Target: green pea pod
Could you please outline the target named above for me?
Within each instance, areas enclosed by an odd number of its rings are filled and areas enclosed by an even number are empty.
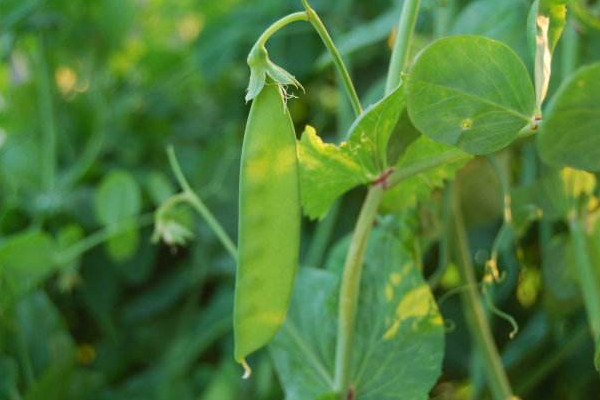
[[[235,359],[245,367],[247,377],[251,371],[244,359],[251,353],[264,346],[272,339],[284,322],[293,289],[298,264],[301,222],[298,167],[295,131],[280,88],[274,84],[265,86],[258,96],[253,100],[246,128],[241,159],[239,209],[238,254],[234,317]]]

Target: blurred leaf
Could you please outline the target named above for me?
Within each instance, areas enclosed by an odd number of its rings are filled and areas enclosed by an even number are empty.
[[[62,360],[50,366],[35,382],[31,387],[25,396],[23,400],[64,400],[67,396],[69,390],[69,386],[74,367],[74,360]]]
[[[147,176],[145,181],[146,189],[156,207],[160,205],[174,194],[175,194],[175,189],[173,185],[169,180],[164,173],[156,171],[151,171]]]
[[[140,212],[141,206],[141,196],[139,187],[136,181],[128,172],[122,171],[113,171],[104,178],[97,190],[94,200],[96,218],[101,223],[108,226],[121,223],[125,219],[134,216]]]
[[[29,231],[12,236],[0,243],[0,309],[7,307],[8,303],[18,298],[42,283],[54,270],[54,260],[56,248],[52,238],[46,233],[39,231]]]
[[[210,384],[204,393],[200,398],[202,400],[234,400],[238,399],[238,389],[235,384],[240,381],[238,371],[234,364],[225,362],[215,374]]]
[[[408,112],[415,127],[425,135],[439,142],[456,146],[472,154],[488,154],[509,145],[517,136],[520,130],[532,122],[535,102],[534,92],[527,70],[516,54],[504,44],[493,40],[474,36],[455,36],[437,40],[423,51],[417,59],[406,82],[406,92]]]
[[[0,356],[0,398],[8,400],[16,400],[20,398],[17,384],[19,375],[18,372],[18,365],[13,359],[5,356]]]
[[[16,318],[18,325],[17,340],[21,341],[25,346],[34,376],[40,377],[56,364],[70,363],[74,360],[75,350],[74,342],[67,329],[61,313],[44,291],[36,291],[21,299],[16,305]]]
[[[365,262],[351,365],[351,383],[357,400],[409,399],[426,399],[431,388],[440,374],[444,343],[443,322],[429,288],[407,250],[389,233],[375,230],[369,240]],[[335,351],[338,287],[343,261],[349,242],[345,240],[334,248],[326,271],[309,268],[301,269],[289,317],[281,331],[270,346],[278,373],[288,400],[313,399],[333,390],[333,375]]]
[[[505,0],[501,1],[493,0],[477,0],[469,3],[458,16],[455,21],[451,30],[451,34],[472,34],[484,36],[505,43],[511,47],[522,59],[527,60],[529,55],[526,39],[522,32],[526,22],[528,8],[526,2],[518,0]]]
[[[542,269],[544,281],[545,293],[548,300],[554,311],[563,312],[571,311],[580,304],[581,299],[577,279],[577,273],[574,269],[574,258],[572,241],[568,235],[558,235],[545,245],[542,260]]]
[[[544,119],[540,126],[540,131],[537,137],[537,143],[541,158],[546,162],[555,166],[569,166],[580,169],[594,171],[600,171],[600,119],[600,62],[580,69],[562,85],[553,98],[544,114]]]
[[[371,21],[351,26],[351,28],[348,32],[336,39],[336,46],[342,55],[349,55],[378,42],[383,41],[390,36],[390,33],[398,21],[398,10],[393,10],[383,13]],[[333,61],[329,53],[324,53],[317,61],[318,68],[323,68]]]
[[[108,227],[112,227],[121,225],[141,212],[141,195],[139,186],[133,177],[128,173],[124,171],[113,171],[105,177],[97,190],[94,200],[96,217],[98,221]],[[135,253],[139,244],[139,231],[135,222],[133,220],[130,225],[121,233],[110,238],[107,243],[107,249],[112,258],[119,263],[132,257]]]

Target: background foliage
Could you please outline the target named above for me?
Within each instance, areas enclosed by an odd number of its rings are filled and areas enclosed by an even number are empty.
[[[177,221],[194,235],[187,245],[172,248],[152,241],[153,211],[178,188],[169,168],[165,147],[173,144],[186,176],[231,236],[235,237],[239,154],[248,106],[242,101],[249,74],[244,59],[253,42],[271,21],[301,7],[296,0],[103,0],[79,3],[70,0],[1,0],[0,15],[0,399],[281,399],[282,392],[267,350],[252,360],[256,375],[244,382],[232,356],[231,320],[235,264],[207,226],[187,208],[178,209]],[[508,340],[509,324],[494,318],[495,336],[516,392],[527,399],[547,399],[548,392],[565,399],[595,398],[600,394],[598,375],[592,364],[593,345],[585,326],[585,316],[571,266],[572,250],[563,221],[556,219],[551,226],[529,222],[540,209],[551,217],[556,183],[535,181],[540,164],[531,142],[523,141],[498,155],[498,166],[512,187],[514,220],[522,226],[517,243],[503,243],[500,252],[506,279],[494,289],[494,302],[517,319],[522,329],[514,340]],[[289,103],[299,133],[308,122],[328,141],[335,142],[345,136],[353,117],[318,38],[306,25],[291,28],[270,41],[269,51],[281,66],[294,73],[308,91]],[[391,31],[402,3],[389,0],[315,0],[313,6],[319,11],[352,68],[364,105],[373,103],[383,91]],[[523,0],[460,0],[451,11],[443,0],[428,0],[418,23],[414,52],[444,33],[473,33],[501,40],[513,48],[531,71],[532,64],[526,30],[530,2]],[[456,268],[447,268],[435,293],[447,326],[443,375],[431,394],[436,398],[472,398],[486,395],[479,356],[465,357],[472,348],[457,296],[443,296],[458,286]],[[476,266],[482,271],[502,220],[502,192],[497,169],[477,158],[460,171],[461,193]],[[381,220],[407,232],[407,246],[422,254],[424,277],[431,277],[436,268],[443,204],[440,194],[408,180],[416,188],[405,206],[386,201],[385,207],[397,215]],[[301,264],[317,268],[325,267],[326,248],[347,235],[353,225],[362,191],[351,191],[323,220],[332,228],[330,234],[315,230],[316,223],[305,221]],[[600,60],[600,35],[594,27],[600,7],[597,1],[575,25],[577,65]],[[560,41],[550,93],[556,90],[564,70],[572,70],[574,41]],[[444,176],[426,177],[432,190],[441,186]]]

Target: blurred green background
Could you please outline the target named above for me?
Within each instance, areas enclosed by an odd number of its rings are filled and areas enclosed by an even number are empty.
[[[171,143],[191,184],[232,237],[236,236],[238,162],[248,105],[242,100],[249,73],[244,60],[255,39],[275,19],[301,8],[299,0],[0,0],[0,399],[125,399],[278,400],[284,397],[266,350],[253,360],[255,374],[249,382],[240,380],[242,371],[232,360],[231,319],[235,265],[206,224],[186,207],[178,210],[177,220],[195,235],[186,246],[172,247],[152,241],[154,210],[178,189],[164,149]],[[519,338],[507,344],[508,326],[498,321],[497,338],[515,388],[528,399],[599,399],[599,381],[591,363],[592,346],[582,325],[585,320],[578,293],[560,264],[542,273],[540,253],[526,250],[538,239],[525,236],[517,265],[526,265],[498,296],[505,307],[523,324]],[[352,121],[352,113],[318,37],[306,23],[285,30],[270,41],[271,58],[298,77],[308,91],[289,103],[298,129],[308,122],[330,141],[340,139]],[[365,104],[373,103],[382,92],[389,53],[388,41],[402,2],[389,0],[316,0],[312,1],[344,53]],[[529,0],[458,1],[450,10],[444,0],[424,0],[414,52],[437,36],[453,33],[477,33],[505,41],[530,65],[525,29]],[[444,374],[431,396],[443,399],[476,397],[481,391],[483,376],[477,358],[468,361],[469,338],[461,318],[458,297],[452,296],[442,306],[443,314],[458,326],[449,330]],[[489,248],[501,218],[498,186],[492,173],[477,165],[466,168],[466,196],[476,205],[467,216],[475,249]],[[362,194],[359,190],[346,196],[339,212],[330,218],[330,243],[350,232]],[[582,63],[600,59],[600,34],[582,25],[580,54]],[[305,221],[302,260],[321,265],[327,249],[310,246],[316,223]],[[506,152],[504,160],[515,169],[522,167],[517,155]],[[552,261],[562,258],[560,243],[550,248]],[[457,285],[450,273],[442,282],[444,290]],[[430,244],[434,242],[426,226],[417,232]]]

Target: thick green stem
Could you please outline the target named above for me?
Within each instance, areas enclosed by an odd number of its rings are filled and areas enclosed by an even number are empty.
[[[483,358],[487,379],[494,399],[499,400],[513,399],[513,393],[493,338],[477,288],[478,286],[469,250],[469,246],[459,201],[455,193],[453,204],[453,238],[455,242],[457,262],[461,276],[466,288],[463,294],[463,305],[470,332]]]
[[[397,32],[392,53],[386,84],[386,94],[390,93],[401,83],[402,75],[408,65],[410,48],[420,6],[420,0],[405,0],[397,29]]]
[[[41,160],[42,176],[44,188],[47,192],[52,192],[55,187],[57,162],[57,155],[56,151],[57,143],[56,124],[54,114],[52,79],[51,71],[48,64],[45,41],[41,36],[38,41],[37,67],[38,73],[39,93],[38,97],[39,103],[39,112],[42,131],[42,146],[43,150]]]
[[[358,308],[363,261],[367,243],[378,208],[383,198],[384,188],[378,184],[370,188],[360,213],[345,261],[340,291],[335,371],[334,383],[336,391],[339,395],[341,400],[347,399],[350,382],[351,359],[356,315]],[[402,69],[408,58],[408,47],[411,40],[418,12],[420,0],[406,0],[400,22],[388,74],[388,84],[386,88],[386,93],[391,93],[400,82]],[[317,30],[336,61],[338,69],[342,68],[344,78],[347,88],[351,85],[351,81],[338,52],[317,15],[309,6],[307,0],[302,0],[311,21]],[[397,183],[405,177],[401,175],[395,177]],[[355,106],[356,111],[360,110]]]
[[[178,182],[184,191],[183,196],[187,201],[200,215],[215,234],[230,255],[235,260],[237,260],[237,249],[234,243],[221,225],[201,199],[195,194],[184,175],[175,155],[174,149],[171,145],[167,150],[170,164]]]
[[[345,262],[340,289],[335,374],[334,382],[336,391],[340,394],[341,399],[346,399],[349,386],[352,349],[359,295],[364,256],[368,239],[384,192],[383,188],[378,185],[370,188],[360,213],[352,238]]]
[[[356,114],[359,115],[363,112],[362,106],[359,99],[351,78],[340,53],[321,19],[308,3],[307,0],[302,0],[308,19],[315,29],[332,57],[335,65],[341,78],[353,108]]]
[[[600,370],[599,354],[600,346],[600,289],[598,285],[598,278],[595,271],[594,266],[590,258],[584,226],[582,221],[575,211],[572,211],[569,216],[569,226],[574,248],[574,252],[579,283],[588,317],[588,322],[595,342],[596,350],[594,361],[596,368]]]

